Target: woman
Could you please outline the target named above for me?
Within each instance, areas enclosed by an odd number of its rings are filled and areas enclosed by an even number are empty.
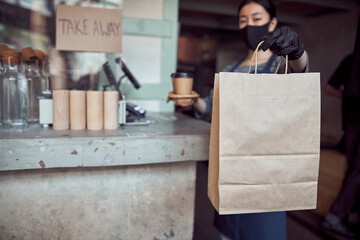
[[[277,22],[275,7],[271,0],[245,0],[240,5],[238,9],[239,23],[239,28],[249,49],[247,57],[241,61],[226,67],[223,71],[230,72],[248,72],[252,57],[259,42],[265,38],[265,42],[260,46],[263,51],[259,50],[258,55],[258,73],[274,73],[278,63],[283,56],[288,55],[289,59],[289,72],[301,72],[308,71],[308,57],[303,45],[297,34],[287,27],[276,28]],[[238,214],[230,215],[221,215],[215,214],[215,225],[221,234],[221,239],[244,240],[242,239],[267,240],[281,240],[286,239],[286,219],[285,212],[274,212],[272,213]],[[207,118],[211,116],[212,102],[212,91],[209,96],[205,98],[200,98],[194,103],[195,113],[197,118]],[[280,69],[284,69],[285,61],[283,61]]]
[[[271,0],[244,0],[239,6],[238,10],[240,34],[244,36],[245,42],[248,47],[248,53],[246,58],[241,61],[226,67],[222,72],[248,72],[252,57],[259,42],[265,38],[265,42],[261,46],[262,51],[258,50],[258,72],[263,73],[274,73],[281,56],[288,55],[290,68],[287,72],[303,72],[308,71],[308,56],[301,41],[296,33],[287,27],[276,28],[277,22],[275,6]],[[212,102],[212,90],[207,98],[200,98],[193,104],[197,118],[206,118],[211,116]],[[281,70],[284,70],[285,61],[282,61]],[[253,73],[253,65],[252,70]]]

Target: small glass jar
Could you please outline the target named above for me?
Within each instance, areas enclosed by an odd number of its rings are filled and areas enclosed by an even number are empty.
[[[19,71],[20,65],[20,54],[13,50],[8,50],[4,52],[4,72],[1,78],[1,86],[0,88],[1,92],[2,116],[2,120],[3,128],[22,128],[27,127],[27,112],[27,81],[24,74]]]

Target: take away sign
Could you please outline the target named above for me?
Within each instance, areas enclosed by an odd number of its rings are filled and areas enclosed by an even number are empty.
[[[122,11],[118,9],[109,9],[86,7],[82,7],[61,5],[57,5],[56,12],[56,50],[75,51],[102,52],[117,53],[121,53],[122,33]]]

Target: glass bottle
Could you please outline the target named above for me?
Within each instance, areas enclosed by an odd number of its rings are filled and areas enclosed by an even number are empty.
[[[2,81],[2,77],[5,69],[4,60],[3,62],[3,57],[1,54],[0,59],[0,92],[2,92],[1,89]],[[1,96],[0,99],[0,128],[2,128],[2,111]]]
[[[8,50],[9,50],[9,47],[5,45],[1,44],[0,45],[0,93],[1,91],[1,81],[3,73],[4,73],[5,67],[3,59],[3,53]],[[2,109],[1,105],[2,107],[1,101],[1,97],[0,97],[0,129],[2,126],[2,111],[1,109]]]
[[[36,49],[33,50],[38,59],[39,75],[40,73],[41,83],[41,93],[48,92],[50,89],[49,83],[50,81],[47,74],[46,75],[47,62],[47,58],[46,54],[43,51]]]
[[[38,123],[39,121],[39,101],[38,97],[41,96],[41,80],[38,65],[38,59],[36,58],[31,58],[24,61],[24,66],[25,76],[27,80],[28,86],[28,122],[31,123]]]
[[[2,75],[5,69],[3,58],[3,56],[0,56],[0,77]]]
[[[1,79],[1,88],[2,118],[3,128],[23,128],[27,126],[27,81],[24,74],[19,71],[20,63],[20,54],[13,50],[9,50],[4,53],[4,65],[5,69]]]
[[[10,50],[8,46],[1,44],[0,45],[0,76],[1,76],[4,70],[5,70],[3,54],[5,51]]]
[[[46,61],[46,57],[43,61],[41,61],[40,65],[39,65],[41,81],[41,92],[45,92],[50,90],[50,80],[46,72],[47,65]]]

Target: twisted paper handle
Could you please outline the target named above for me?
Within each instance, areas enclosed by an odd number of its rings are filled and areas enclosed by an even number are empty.
[[[254,54],[253,54],[251,62],[249,67],[248,74],[250,73],[251,67],[253,63],[255,57],[255,74],[257,74],[257,67],[258,63],[257,59],[258,53],[257,55],[258,51],[258,50],[262,43],[264,43],[264,41],[261,41],[257,46],[257,48],[255,50]],[[285,74],[287,74],[288,64],[288,55],[286,55],[285,58],[286,58],[285,69]],[[275,75],[277,73],[279,68],[282,61],[282,58],[280,58],[280,60],[275,71]]]

